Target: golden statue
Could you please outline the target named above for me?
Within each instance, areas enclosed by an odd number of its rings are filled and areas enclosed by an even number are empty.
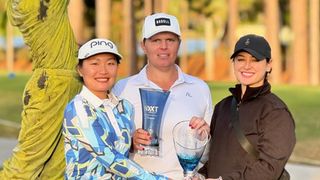
[[[26,179],[30,180],[37,179],[63,179],[65,165],[64,150],[64,144],[61,130],[65,105],[78,93],[81,87],[75,69],[77,62],[77,44],[68,19],[67,10],[68,0],[8,0],[7,5],[8,17],[13,25],[17,26],[21,32],[25,42],[30,48],[33,67],[33,73],[25,88],[23,98],[23,107],[21,125],[17,146],[13,150],[13,155],[3,163],[3,169],[0,173],[0,179]]]

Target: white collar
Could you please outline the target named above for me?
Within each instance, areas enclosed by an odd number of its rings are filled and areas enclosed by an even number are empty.
[[[102,104],[111,106],[112,108],[118,104],[119,103],[119,99],[111,92],[110,91],[109,98],[110,99],[103,99],[103,100],[98,97],[90,91],[87,87],[83,85],[81,92],[80,91],[80,96],[84,98],[85,99],[96,108],[101,106]]]
[[[114,114],[112,110],[119,102],[118,98],[112,93],[109,94],[109,99],[106,99],[102,100],[92,93],[87,87],[83,85],[82,89],[80,93],[80,96],[85,99],[96,108],[100,107],[102,104],[107,114],[108,118],[112,125],[118,137],[119,136],[120,138],[121,134],[121,131]]]

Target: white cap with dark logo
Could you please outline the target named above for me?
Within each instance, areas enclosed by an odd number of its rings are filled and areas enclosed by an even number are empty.
[[[96,38],[98,39],[93,39],[87,42],[80,47],[78,53],[78,59],[81,60],[85,59],[97,54],[106,53],[110,53],[115,55],[118,61],[120,61],[120,59],[122,59],[121,53],[120,55],[115,44],[111,41],[107,39],[106,39]]]
[[[155,13],[157,14],[153,14],[146,17],[144,22],[142,34],[142,39],[146,38],[147,39],[156,34],[162,32],[170,32],[175,34],[179,36],[181,36],[180,28],[179,23],[176,17],[174,16],[163,13]]]

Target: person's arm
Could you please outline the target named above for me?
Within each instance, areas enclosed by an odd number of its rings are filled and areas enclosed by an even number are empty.
[[[204,94],[206,95],[206,101],[207,99],[206,105],[206,109],[204,117],[203,117],[205,121],[209,124],[211,123],[211,121],[213,113],[214,110],[213,105],[212,99],[211,92],[208,86],[207,86],[206,90]]]
[[[94,157],[104,166],[111,172],[125,178],[144,179],[168,179],[165,177],[160,175],[152,174],[148,172],[141,168],[138,164],[131,160],[123,154],[118,152],[113,146],[107,136],[102,137],[96,134],[101,134],[101,128],[107,128],[107,130],[113,127],[93,127],[98,125],[96,124],[98,123],[92,124],[98,120],[94,120],[86,119],[86,122],[81,121],[79,116],[75,115],[75,118],[66,118],[67,123],[72,124],[75,129],[81,130],[81,135],[77,134],[73,134],[75,131],[69,131],[70,135],[74,135],[90,154]],[[130,135],[128,131],[128,135]]]
[[[66,69],[73,70],[77,63],[76,55],[77,51],[77,44],[68,18],[67,11],[68,0],[9,0],[7,8],[8,10],[8,18],[14,26],[17,26],[23,35],[24,41],[30,48],[32,62],[34,68]]]

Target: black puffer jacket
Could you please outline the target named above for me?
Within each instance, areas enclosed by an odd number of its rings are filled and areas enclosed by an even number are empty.
[[[237,84],[235,88],[230,88],[230,91],[233,95],[226,98],[221,101],[215,106],[215,110],[212,117],[211,128],[212,141],[210,146],[209,161],[198,171],[207,177],[216,178],[220,176],[225,180],[233,179],[238,180],[269,180],[277,179],[280,175],[293,150],[296,141],[295,136],[295,127],[293,118],[284,102],[271,92],[271,85],[266,81],[263,86],[256,88],[248,88],[241,100],[241,86]],[[238,141],[230,123],[231,117],[231,102],[234,95],[239,103],[239,119],[241,127],[249,141],[256,149],[259,153],[258,161],[243,149]]]

